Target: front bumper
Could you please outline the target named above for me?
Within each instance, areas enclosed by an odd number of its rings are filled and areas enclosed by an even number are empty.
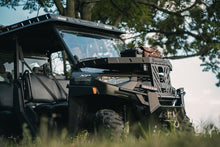
[[[141,86],[139,87],[144,87],[144,90],[137,90],[134,85],[136,85],[136,83],[132,82],[122,85],[119,86],[106,83],[97,80],[92,83],[93,84],[87,85],[70,85],[68,86],[69,90],[69,98],[78,97],[99,96],[111,96],[116,97],[130,101],[135,104],[143,106],[148,107],[151,113],[155,111],[159,108],[175,108],[184,107],[183,94],[177,92],[177,94],[172,94],[168,95],[168,94],[157,93],[156,89],[154,87],[150,86]],[[94,94],[94,89],[96,89],[96,91]],[[92,85],[96,85],[97,86],[92,86]]]

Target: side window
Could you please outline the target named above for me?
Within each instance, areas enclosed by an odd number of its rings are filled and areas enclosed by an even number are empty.
[[[29,57],[25,57],[24,59],[25,61],[33,71],[35,67],[41,67],[46,63],[48,63],[48,58],[46,57],[33,57],[35,56],[31,57],[31,56]],[[26,71],[24,70],[29,70],[29,72],[31,72],[29,68],[25,65],[21,63],[21,60],[19,63],[20,68],[19,66],[20,73]]]
[[[11,73],[13,76],[14,72],[14,63],[12,62],[6,62],[3,64],[5,68],[5,72]]]
[[[12,82],[13,77],[14,73],[14,69],[13,56],[13,52],[11,55],[10,52],[6,53],[2,53],[1,51],[0,56],[0,82],[5,82],[9,83]]]
[[[71,70],[70,62],[69,61],[65,52],[66,51],[57,51],[59,52],[55,52],[51,54],[51,61],[52,67],[52,71],[55,76],[70,76]]]

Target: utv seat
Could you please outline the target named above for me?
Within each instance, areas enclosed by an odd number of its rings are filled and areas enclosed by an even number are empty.
[[[30,74],[31,92],[32,96],[31,98],[33,102],[46,103],[52,103],[56,101],[55,99],[57,99],[57,101],[66,101],[67,99],[66,95],[65,94],[62,90],[56,83],[52,78],[45,75],[40,74],[36,74],[37,76],[37,77],[32,74]],[[67,86],[68,82],[68,81],[64,81],[66,84]],[[47,87],[50,91],[49,91],[45,88]],[[66,89],[66,87],[62,87],[64,89]],[[51,91],[53,94],[53,95],[49,92]],[[42,80],[43,84],[41,82]],[[62,85],[64,86],[64,84]]]
[[[0,81],[0,110],[9,110],[13,108],[13,85],[11,83],[7,83],[10,81],[8,81],[2,80],[4,81]],[[0,64],[0,76],[4,76],[1,78],[8,78],[4,75],[8,75],[10,73],[6,72],[6,70],[3,64]]]
[[[33,73],[29,73],[29,71],[25,71],[24,76],[23,74],[25,99],[29,102],[36,105],[35,111],[39,114],[49,114],[54,111],[67,109],[68,104],[67,103],[67,94],[66,96],[67,90],[67,85],[69,81],[67,80],[60,80],[55,81],[54,77],[50,74],[47,74],[49,73],[44,71],[49,69],[42,69],[42,67],[36,67],[33,69],[34,75]],[[61,84],[58,85],[57,81]]]
[[[17,133],[18,129],[19,131],[19,126],[14,124],[16,123],[14,122],[18,122],[17,118],[13,110],[13,85],[9,86],[8,83],[4,84],[0,83],[0,135],[10,136],[11,135]]]
[[[0,110],[11,110],[13,107],[13,85],[6,82],[0,82]]]
[[[53,76],[48,74],[43,73],[45,72],[40,72],[42,71],[42,67],[36,67],[32,70],[35,72],[34,74],[27,71],[25,71],[23,78],[24,78],[25,86],[25,99],[36,103],[54,103],[58,102],[67,101],[67,95],[66,97],[68,80],[60,80],[56,82]],[[58,84],[57,82],[59,82],[59,86]]]
[[[13,84],[12,84],[5,82],[0,82],[0,135],[4,135],[9,136],[15,132],[14,130],[18,130],[17,125],[14,125],[14,122],[17,122],[15,115],[13,112]]]

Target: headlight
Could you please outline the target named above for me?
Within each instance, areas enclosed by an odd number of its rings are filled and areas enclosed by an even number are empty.
[[[130,78],[128,77],[116,77],[102,76],[103,77],[99,77],[98,80],[103,82],[115,85],[126,82],[130,81]]]

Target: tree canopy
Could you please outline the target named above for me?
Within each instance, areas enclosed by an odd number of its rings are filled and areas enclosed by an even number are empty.
[[[152,46],[158,45],[162,48],[165,58],[172,59],[179,59],[198,56],[203,61],[204,71],[212,71],[216,76],[218,80],[216,85],[220,87],[220,17],[220,0],[140,0],[28,0],[24,1],[20,0],[0,0],[0,6],[4,6],[14,8],[18,6],[23,6],[23,9],[33,11],[38,11],[43,8],[45,12],[53,13],[57,13],[61,15],[99,22],[116,26],[124,30],[129,34],[126,37],[128,43],[128,47],[132,48],[136,45],[143,45],[147,43]]]

